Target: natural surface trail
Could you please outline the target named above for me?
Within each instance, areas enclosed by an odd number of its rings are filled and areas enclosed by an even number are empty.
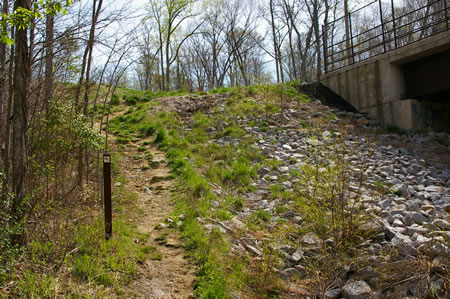
[[[119,162],[120,166],[127,181],[126,190],[137,194],[137,204],[141,212],[138,216],[134,216],[138,231],[149,236],[145,245],[154,248],[153,254],[149,254],[144,263],[138,266],[136,278],[124,293],[125,297],[152,298],[190,298],[193,293],[194,269],[184,257],[184,249],[176,230],[167,228],[157,228],[159,223],[164,222],[173,210],[173,204],[171,198],[171,192],[174,187],[174,182],[170,179],[168,166],[165,158],[165,154],[151,145],[146,145],[153,156],[150,168],[146,169],[147,163],[146,159],[138,160],[132,158],[139,154],[137,147],[145,140],[141,140],[138,144],[128,144]]]

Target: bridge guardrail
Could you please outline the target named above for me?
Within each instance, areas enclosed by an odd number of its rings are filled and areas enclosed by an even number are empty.
[[[450,5],[447,0],[430,0],[424,5],[420,5],[409,10],[404,7],[395,7],[393,0],[389,3],[381,0],[376,0],[354,11],[350,12],[345,16],[323,26],[323,52],[325,72],[326,73],[363,61],[376,56],[402,47],[436,34],[449,30]],[[344,22],[343,26],[338,23]]]

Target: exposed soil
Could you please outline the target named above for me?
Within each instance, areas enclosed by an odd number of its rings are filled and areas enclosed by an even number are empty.
[[[127,182],[126,190],[137,193],[137,204],[142,213],[133,217],[137,226],[138,231],[149,235],[145,245],[154,248],[148,256],[144,263],[138,266],[136,278],[124,292],[124,297],[153,298],[190,298],[193,294],[194,268],[184,257],[184,249],[176,231],[168,228],[159,228],[158,224],[164,222],[173,210],[173,204],[171,200],[171,191],[174,187],[169,175],[169,170],[164,153],[150,145],[146,146],[154,157],[150,169],[144,169],[148,163],[145,159],[137,160],[132,158],[140,154],[137,150],[137,144],[129,144],[120,160],[120,165]]]

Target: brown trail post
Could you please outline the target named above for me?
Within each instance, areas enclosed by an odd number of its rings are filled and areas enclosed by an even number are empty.
[[[111,158],[109,154],[103,154],[103,162],[104,184],[104,201],[105,223],[105,237],[107,241],[112,235],[112,214],[111,191],[111,168],[110,166],[111,162]]]

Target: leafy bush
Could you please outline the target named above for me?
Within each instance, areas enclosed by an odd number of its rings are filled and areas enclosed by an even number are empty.
[[[136,105],[139,100],[139,98],[135,96],[130,96],[126,95],[125,97],[124,95],[125,103],[128,105],[132,106]]]
[[[113,94],[111,98],[110,104],[113,105],[119,105],[120,103],[120,99],[118,95],[117,94]]]
[[[165,130],[161,129],[162,130],[158,130],[158,132],[154,140],[154,142],[155,144],[160,143],[162,143],[167,140],[167,135]]]

